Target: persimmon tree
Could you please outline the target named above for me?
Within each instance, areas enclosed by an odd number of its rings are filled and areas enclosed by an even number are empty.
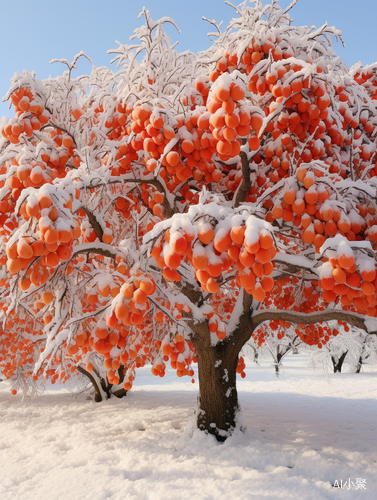
[[[94,359],[102,358],[109,383],[130,390],[137,368],[151,363],[153,375],[163,376],[168,361],[179,376],[193,377],[192,363],[199,363],[198,427],[224,441],[237,424],[236,373],[244,375],[244,361],[239,351],[251,337],[262,345],[272,327],[277,333],[292,325],[303,343],[321,348],[338,332],[328,322],[338,321],[376,335],[377,304],[375,251],[377,242],[376,183],[376,66],[347,68],[331,48],[331,38],[342,36],[334,27],[295,27],[289,13],[296,2],[283,11],[276,1],[264,6],[259,1],[233,6],[236,14],[224,32],[213,20],[213,46],[197,55],[190,52],[179,53],[164,31],[164,23],[175,23],[168,17],[155,22],[144,8],[145,25],[135,31],[130,43],[112,50],[116,71],[94,67],[90,76],[73,77],[77,56],[60,77],[39,81],[33,73],[16,74],[6,98],[14,106],[15,116],[1,123],[0,163],[1,305],[3,324],[1,334],[0,361],[4,375],[15,380],[14,390],[29,377],[67,378],[78,368],[91,372]]]

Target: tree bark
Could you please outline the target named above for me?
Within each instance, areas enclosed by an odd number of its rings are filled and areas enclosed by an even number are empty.
[[[193,332],[192,341],[196,349],[198,364],[199,384],[197,426],[201,430],[213,435],[221,442],[225,441],[232,433],[236,426],[236,419],[239,407],[236,385],[236,372],[239,354],[243,346],[249,339],[253,330],[250,324],[252,296],[241,290],[239,298],[242,312],[233,330],[226,339],[213,346],[211,342],[211,334],[209,330],[208,321],[198,324],[192,321],[191,326]]]
[[[229,437],[236,426],[236,417],[239,407],[236,385],[236,370],[238,362],[238,351],[235,346],[229,343],[220,343],[215,346],[208,346],[204,348],[200,346],[196,346],[197,352],[199,379],[198,411],[197,420],[197,425],[199,429],[215,436],[219,442],[223,442]]]
[[[234,206],[236,208],[245,201],[247,194],[252,187],[250,179],[250,163],[247,156],[245,152],[240,152],[240,156],[242,164],[242,181],[237,192]]]

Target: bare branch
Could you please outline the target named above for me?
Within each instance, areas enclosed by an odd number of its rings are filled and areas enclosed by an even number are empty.
[[[287,14],[298,2],[300,0],[295,0],[284,10],[283,14]]]

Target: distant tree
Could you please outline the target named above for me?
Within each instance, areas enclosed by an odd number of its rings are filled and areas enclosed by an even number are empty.
[[[373,342],[373,338],[361,330],[358,330],[345,326],[340,332],[338,336],[331,339],[326,346],[326,349],[330,356],[334,372],[341,372],[344,362],[347,362],[350,371],[356,373],[360,373],[363,362],[368,359],[371,361],[373,357],[373,351],[375,350],[375,346]]]
[[[248,342],[247,346],[257,353],[254,355],[254,359],[259,357],[260,354],[267,356],[268,358],[272,357],[276,376],[278,377],[280,373],[280,369],[283,359],[290,353],[297,352],[298,348],[303,342],[292,327],[290,323],[285,324],[282,320],[281,325],[273,323],[268,328],[263,330],[257,336],[253,333],[251,341]]]
[[[354,369],[355,373],[360,373],[363,365],[377,365],[377,338],[374,336],[365,336],[360,350],[358,358],[354,364]]]
[[[283,11],[276,1],[264,6],[257,0],[252,8],[247,1],[234,8],[236,16],[224,32],[213,21],[215,41],[209,49],[198,54],[177,52],[162,28],[169,18],[153,21],[144,8],[145,26],[136,30],[131,43],[112,50],[118,71],[95,67],[89,76],[72,77],[80,53],[72,63],[61,59],[68,69],[62,76],[41,81],[32,73],[16,74],[6,98],[14,107],[16,117],[1,122],[0,163],[0,259],[1,263],[0,290],[1,318],[0,363],[4,377],[15,379],[14,391],[29,377],[67,380],[77,369],[91,371],[99,354],[107,371],[107,383],[130,390],[137,368],[151,363],[154,375],[163,376],[169,359],[178,376],[193,376],[192,363],[199,363],[198,427],[222,440],[233,432],[239,407],[236,386],[236,372],[244,373],[244,359],[238,355],[252,335],[262,338],[263,328],[293,324],[301,341],[321,349],[336,332],[326,322],[337,320],[376,335],[377,294],[375,251],[377,247],[376,182],[377,66],[347,68],[331,49],[330,36],[340,37],[340,32],[325,25],[320,28],[294,27],[288,12],[296,2]]]

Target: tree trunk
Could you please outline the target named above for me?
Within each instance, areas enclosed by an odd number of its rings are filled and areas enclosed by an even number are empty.
[[[254,360],[253,360],[259,367],[259,355],[258,350],[253,348],[254,354]]]
[[[77,370],[88,378],[92,384],[95,391],[95,396],[94,398],[95,402],[99,402],[103,401],[102,392],[99,385],[98,385],[97,381],[93,375],[82,367],[81,366],[77,366]]]
[[[235,308],[241,307],[242,312],[234,328],[224,340],[212,345],[211,338],[217,339],[209,330],[208,320],[200,323],[193,321],[188,324],[192,330],[192,336],[191,340],[195,347],[198,365],[199,381],[198,409],[197,418],[197,427],[204,432],[214,435],[218,441],[223,442],[231,435],[236,426],[237,415],[239,407],[236,385],[236,372],[239,354],[242,348],[249,339],[253,330],[251,323],[251,312],[252,296],[241,290]]]
[[[278,345],[276,359],[274,359],[275,374],[279,379],[280,373],[280,364],[283,357],[283,354],[280,350]]]
[[[125,397],[128,391],[121,387],[118,387],[123,383],[124,377],[124,367],[122,364],[118,370],[119,382],[118,386],[116,386],[115,386],[108,381],[107,377],[105,378],[101,377],[95,369],[95,371],[100,380],[101,388],[106,394],[109,400],[113,395],[119,398]]]
[[[346,356],[348,352],[348,350],[342,354],[337,361],[334,357],[331,357],[331,361],[332,359],[334,373],[338,372],[341,373],[342,366]]]
[[[283,351],[280,351],[280,346],[277,347],[277,351],[276,358],[273,354],[275,372],[275,376],[279,378],[280,374],[280,368],[282,359],[292,350],[292,345],[290,345],[285,347]]]
[[[107,377],[106,380],[94,369],[92,374],[86,370],[82,367],[78,365],[77,369],[90,380],[95,390],[95,394],[94,398],[95,402],[101,402],[104,398],[109,399],[113,395],[119,398],[125,397],[128,391],[122,388],[116,389],[118,390],[113,390],[113,385],[108,382]],[[124,381],[123,365],[118,369],[120,380],[120,384]]]
[[[360,373],[363,361],[362,356],[360,356],[357,364],[355,373]]]
[[[198,411],[197,420],[197,424],[199,429],[215,436],[219,442],[225,441],[229,437],[236,426],[236,416],[239,409],[238,399],[236,385],[236,370],[238,362],[238,351],[232,343],[220,343],[216,346],[202,346],[196,345],[198,363],[199,379]]]
[[[364,360],[364,354],[367,342],[368,337],[366,336],[364,339],[362,346],[362,347],[358,361],[355,373],[359,373],[361,372],[361,368]]]

